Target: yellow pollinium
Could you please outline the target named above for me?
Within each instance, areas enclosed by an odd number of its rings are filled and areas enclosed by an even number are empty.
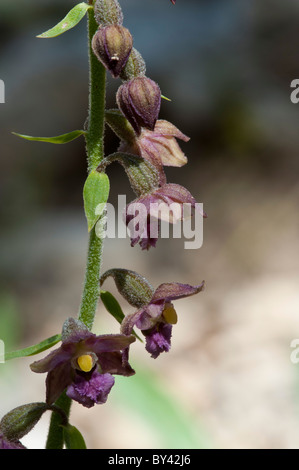
[[[170,324],[176,324],[178,320],[176,311],[172,305],[167,305],[163,311],[163,316],[166,322]]]
[[[92,356],[88,354],[86,354],[78,357],[77,361],[78,365],[83,372],[90,372],[93,367],[94,364]]]

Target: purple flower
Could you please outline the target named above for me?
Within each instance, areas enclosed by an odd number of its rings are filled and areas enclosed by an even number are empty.
[[[131,242],[131,246],[135,246],[138,242],[142,249],[148,249],[152,246],[155,246],[159,236],[159,220],[165,221],[169,223],[175,223],[184,218],[184,210],[187,204],[193,209],[199,209],[195,199],[187,189],[177,184],[167,183],[149,193],[136,199],[127,205],[126,209],[125,218],[130,234]],[[201,212],[202,217],[206,217],[205,213]]]
[[[114,383],[114,379],[111,374],[130,376],[135,373],[120,352],[128,348],[131,343],[135,341],[134,336],[114,335],[105,335],[97,336],[89,331],[82,322],[70,318],[65,322],[62,335],[62,343],[60,347],[41,360],[35,362],[30,366],[33,371],[39,373],[47,372],[46,385],[46,404],[52,404],[61,394],[65,389],[68,396],[88,408],[96,404],[105,403],[108,395]]]
[[[10,440],[5,437],[1,432],[0,434],[0,449],[26,449],[26,447],[18,440]]]
[[[121,331],[125,334],[130,335],[135,326],[141,330],[146,339],[146,349],[151,355],[151,357],[156,358],[163,352],[169,352],[171,345],[172,326],[177,323],[177,314],[171,301],[197,294],[203,290],[205,285],[204,280],[199,286],[192,286],[187,284],[175,283],[165,283],[160,285],[154,292],[150,301],[143,306],[135,313],[127,316],[122,322]]]

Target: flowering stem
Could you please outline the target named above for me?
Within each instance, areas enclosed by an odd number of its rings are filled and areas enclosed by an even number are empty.
[[[89,117],[88,130],[86,138],[88,161],[88,168],[89,172],[96,169],[104,157],[104,144],[105,100],[106,70],[93,53],[91,43],[93,37],[99,26],[95,21],[93,8],[88,11],[89,49],[90,83],[89,106]],[[96,236],[94,228],[90,234],[85,281],[80,310],[79,319],[90,329],[92,327],[96,310],[99,294],[99,279],[103,241]]]
[[[94,17],[94,11],[91,7],[88,12],[89,65],[90,82],[89,103],[89,111],[88,128],[86,138],[86,142],[88,165],[88,173],[96,169],[104,157],[104,132],[105,102],[106,70],[94,55],[91,46],[91,41],[98,27]],[[84,286],[79,315],[79,319],[91,330],[93,323],[98,301],[99,293],[99,281],[101,262],[103,240],[97,237],[94,228],[90,233],[88,251],[87,262]],[[55,448],[62,449],[64,443],[60,416],[53,412],[51,420],[47,443],[47,448]],[[71,401],[64,392],[55,404],[63,410],[67,417],[69,416]]]
[[[55,404],[55,408],[60,409],[60,414],[55,410],[52,412],[49,431],[46,445],[46,449],[62,449],[64,444],[63,434],[63,430],[62,426],[68,418],[70,410],[71,401],[64,392],[58,399]]]

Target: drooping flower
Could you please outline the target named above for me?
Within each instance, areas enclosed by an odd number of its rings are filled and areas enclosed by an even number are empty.
[[[190,296],[198,293],[204,289],[204,281],[199,286],[192,286],[187,284],[173,283],[168,283],[162,284],[156,289],[150,302],[135,313],[125,318],[123,322],[121,331],[125,334],[130,334],[134,326],[140,329],[146,338],[146,349],[151,355],[151,357],[156,358],[163,352],[168,352],[171,347],[172,328],[177,322],[177,314],[171,301]]]
[[[189,191],[181,185],[171,183],[167,183],[155,189],[151,192],[136,199],[127,205],[125,215],[125,221],[130,233],[131,242],[131,246],[135,246],[138,242],[142,249],[148,249],[155,246],[159,236],[159,220],[174,224],[184,218],[184,210],[189,209],[196,209],[200,211],[201,216],[206,217],[205,213],[201,211],[199,205]]]
[[[162,352],[169,352],[171,345],[172,328],[177,322],[177,314],[174,308],[172,301],[194,295],[202,291],[205,285],[204,280],[200,285],[192,286],[188,284],[176,283],[162,283],[156,290],[139,274],[129,270],[121,269],[112,269],[103,274],[102,283],[110,276],[114,279],[116,286],[120,293],[131,305],[138,308],[137,312],[125,317],[121,326],[121,332],[126,335],[131,335],[132,331],[135,326],[141,330],[146,339],[146,350],[150,353],[153,358],[157,358]]]
[[[134,375],[134,371],[125,360],[121,351],[125,350],[135,340],[135,336],[126,336],[122,334],[97,336],[89,331],[84,324],[70,317],[65,323],[63,329],[61,346],[42,359],[33,363],[30,367],[34,372],[41,373],[47,372],[46,385],[46,404],[52,404],[61,394],[66,389],[67,396],[89,408],[96,404],[101,404],[106,402],[109,393],[114,383],[113,374],[128,376]]]
[[[130,141],[131,142],[122,141],[119,150],[125,152],[131,153],[139,155],[160,169],[163,166],[181,167],[187,163],[187,158],[178,144],[176,139],[179,139],[187,143],[190,139],[171,123],[165,120],[157,120],[154,128],[152,131],[143,127],[140,134],[135,136],[135,139]]]

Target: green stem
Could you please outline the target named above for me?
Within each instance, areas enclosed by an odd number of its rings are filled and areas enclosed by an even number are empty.
[[[95,20],[93,9],[88,10],[89,38],[89,56],[90,78],[89,111],[89,115],[88,132],[86,138],[88,161],[88,170],[91,171],[96,169],[103,158],[104,150],[104,135],[105,113],[106,81],[106,70],[93,53],[91,43],[93,37],[98,28],[98,25]]]
[[[64,444],[62,424],[65,424],[65,418],[68,418],[70,411],[71,401],[64,392],[58,399],[55,404],[62,412],[64,412],[65,417],[63,420],[61,415],[55,411],[52,412],[49,430],[48,436],[46,444],[46,449],[62,449]]]
[[[88,129],[86,137],[86,143],[88,163],[88,172],[96,169],[104,156],[105,95],[106,83],[106,70],[94,55],[91,46],[92,39],[98,27],[94,17],[94,11],[91,7],[88,12],[89,65],[90,82],[89,103],[89,114]],[[92,328],[96,311],[99,295],[99,282],[102,252],[103,240],[97,237],[94,228],[90,233],[85,279],[79,315],[79,319],[90,329]],[[61,417],[53,411],[51,420],[46,448],[54,449],[62,449],[64,444],[63,439],[63,431],[61,427]],[[54,404],[61,408],[68,418],[70,411],[71,401],[64,392]]]
[[[92,39],[98,27],[94,17],[93,9],[88,10],[89,38],[89,56],[90,78],[89,111],[89,117],[88,132],[86,138],[88,161],[88,168],[89,172],[96,169],[104,157],[104,144],[105,106],[106,70],[93,53],[91,46]],[[80,310],[79,319],[91,330],[93,323],[99,296],[99,280],[101,263],[103,240],[97,237],[94,228],[90,234],[85,281]]]
[[[92,327],[99,297],[99,278],[100,272],[103,241],[95,235],[95,229],[93,229],[90,234],[89,243],[87,263],[84,287],[81,304],[79,318],[90,330]]]

